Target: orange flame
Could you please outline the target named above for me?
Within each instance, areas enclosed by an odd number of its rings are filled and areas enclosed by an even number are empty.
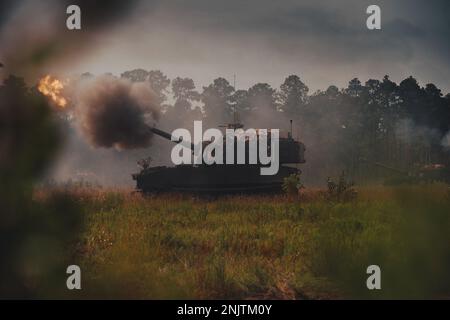
[[[44,78],[40,79],[38,87],[39,91],[46,96],[50,97],[53,102],[60,108],[65,108],[67,104],[67,100],[63,97],[61,92],[64,88],[64,83],[56,78],[52,78],[50,75],[46,75]]]

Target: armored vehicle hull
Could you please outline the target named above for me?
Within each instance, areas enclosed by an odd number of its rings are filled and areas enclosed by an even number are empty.
[[[291,132],[288,137],[279,139],[279,165],[278,172],[273,175],[262,175],[260,169],[264,166],[261,161],[250,164],[248,160],[242,164],[238,164],[236,144],[235,144],[233,164],[216,164],[208,165],[204,164],[196,165],[186,164],[169,167],[162,166],[150,167],[149,163],[144,158],[140,164],[143,169],[139,173],[133,174],[133,178],[136,182],[136,189],[144,193],[163,192],[181,192],[214,194],[247,193],[277,192],[282,190],[284,178],[300,172],[294,165],[305,162],[304,156],[305,148],[302,143],[293,139]],[[151,132],[167,140],[181,144],[193,151],[195,150],[194,144],[183,140],[159,129],[148,127]],[[246,153],[244,159],[249,159],[249,139],[243,138]],[[227,128],[242,128],[241,124],[229,124]],[[224,141],[223,146],[226,146],[226,137],[223,137]],[[257,140],[260,135],[255,130]],[[222,154],[226,154],[225,148]],[[210,141],[203,145],[207,146]],[[236,135],[233,139],[237,139]]]
[[[297,168],[286,166],[280,166],[278,173],[274,175],[260,175],[260,165],[212,165],[208,166],[204,165],[195,166],[187,165],[180,165],[173,167],[153,167],[145,169],[138,174],[132,175],[136,181],[137,189],[144,193],[161,192],[185,192],[215,194],[242,193],[253,193],[276,192],[281,191],[284,178],[299,172]]]

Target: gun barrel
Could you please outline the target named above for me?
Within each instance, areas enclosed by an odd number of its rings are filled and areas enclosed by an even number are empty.
[[[166,132],[153,127],[149,127],[150,131],[168,140],[172,140],[172,135]]]
[[[191,149],[192,150],[194,150],[194,144],[187,141],[183,141],[182,138],[178,137],[173,137],[172,134],[170,134],[166,132],[159,129],[153,127],[149,127],[149,130],[155,134],[160,136],[168,140],[172,141],[176,143],[180,143],[184,146]]]

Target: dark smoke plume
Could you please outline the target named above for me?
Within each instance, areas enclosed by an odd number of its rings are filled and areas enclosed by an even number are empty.
[[[158,120],[160,111],[155,94],[152,91],[149,86],[143,83],[133,83],[127,80],[116,78],[112,76],[101,76],[91,81],[81,88],[77,96],[76,117],[81,129],[81,130],[91,144],[96,147],[114,147],[118,149],[126,149],[141,148],[149,146],[151,142],[152,133],[148,130],[148,125],[151,125]]]

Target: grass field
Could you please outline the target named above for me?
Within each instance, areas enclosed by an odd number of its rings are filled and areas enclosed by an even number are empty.
[[[178,195],[162,195],[146,197],[123,190],[80,189],[68,191],[70,196],[81,208],[83,220],[81,232],[71,243],[69,250],[71,263],[80,265],[83,275],[81,297],[130,298],[172,298],[313,299],[346,298],[450,298],[450,195],[448,186],[436,184],[416,187],[374,187],[358,189],[358,196],[352,201],[343,202],[328,200],[322,190],[309,190],[298,196],[236,196],[210,199]],[[380,265],[382,272],[382,290],[369,291],[366,286],[366,267],[373,264]],[[36,200],[45,204],[49,191],[36,193]]]

